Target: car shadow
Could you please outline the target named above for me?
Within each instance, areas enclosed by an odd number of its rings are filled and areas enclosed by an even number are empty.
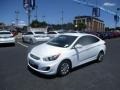
[[[45,75],[33,70],[28,66],[27,67],[28,71],[34,75],[40,78],[49,79],[60,78],[65,76],[52,75]],[[86,63],[82,65],[76,67],[72,69],[70,73],[68,74],[71,74],[73,72],[81,69],[91,65],[97,63],[96,61],[92,61],[87,63]]]
[[[28,71],[34,75],[40,78],[49,79],[53,79],[57,77],[57,75],[44,75],[38,72],[33,70],[28,66],[27,67]]]
[[[14,44],[0,44],[0,48],[7,47],[14,47],[16,45]]]

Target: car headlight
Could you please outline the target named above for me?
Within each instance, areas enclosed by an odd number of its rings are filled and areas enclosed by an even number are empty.
[[[43,61],[53,61],[57,59],[60,55],[61,54],[56,54],[58,55],[55,55],[48,57],[43,58]]]

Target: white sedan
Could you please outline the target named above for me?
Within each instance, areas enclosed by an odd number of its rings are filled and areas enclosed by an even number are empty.
[[[63,31],[50,31],[47,33],[48,37],[52,38],[56,37],[61,34],[63,34]]]
[[[32,69],[43,74],[50,75],[54,74],[58,74],[62,76],[63,76],[69,73],[71,69],[75,67],[83,64],[94,60],[98,61],[102,61],[105,54],[106,48],[105,41],[101,40],[100,38],[90,34],[78,33],[67,33],[62,35],[61,35],[51,40],[46,43],[39,45],[33,48],[28,54],[28,66]]]
[[[15,37],[13,37],[13,34],[9,31],[4,30],[0,31],[0,44],[5,44],[9,43],[15,45]]]
[[[45,32],[35,31],[30,31],[28,32],[22,36],[22,38],[23,42],[27,42],[33,44],[31,43],[35,43],[41,41],[48,41],[50,39]]]

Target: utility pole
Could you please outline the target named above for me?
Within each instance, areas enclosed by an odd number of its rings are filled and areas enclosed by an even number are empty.
[[[30,26],[31,18],[31,9],[29,4],[28,9],[28,14],[27,12],[28,16],[28,30],[30,30]]]
[[[15,21],[16,19],[16,26],[18,26],[19,18],[19,11],[17,9],[15,12],[16,16]]]
[[[116,15],[114,15],[115,27],[116,29],[117,27],[117,25],[119,21],[120,17],[118,15],[118,11],[120,11],[120,8],[117,8],[116,11]]]
[[[43,15],[42,17],[42,21],[45,22],[45,17],[47,16]]]
[[[62,23],[61,27],[63,30],[64,18],[63,16],[64,12],[62,8],[61,17],[61,25]]]
[[[36,7],[35,10],[36,8],[35,19],[38,20],[38,6],[36,4]]]
[[[23,6],[27,13],[28,17],[28,27],[27,29],[29,32],[30,28],[31,15],[32,10],[36,9],[35,8],[35,0],[23,0]]]

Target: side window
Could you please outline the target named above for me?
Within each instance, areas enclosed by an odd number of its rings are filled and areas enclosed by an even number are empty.
[[[87,45],[95,43],[99,41],[99,39],[93,36],[84,36],[80,38],[77,43],[78,43],[84,46]]]
[[[91,42],[91,43],[95,43],[99,41],[99,39],[93,36],[90,36]]]
[[[30,32],[27,32],[26,36],[27,35],[32,35],[34,33]]]
[[[48,34],[56,34],[56,32],[48,32]]]

